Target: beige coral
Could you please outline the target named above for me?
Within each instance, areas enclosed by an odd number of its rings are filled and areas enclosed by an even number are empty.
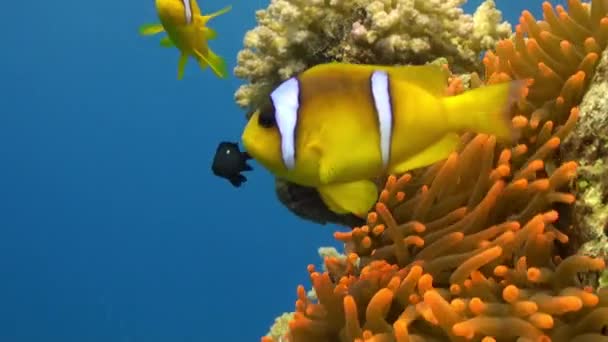
[[[608,95],[608,49],[606,49],[601,56],[593,79],[590,87],[583,99],[580,107],[581,119],[574,131],[565,141],[562,155],[562,159],[577,159],[579,163],[578,175],[576,181],[576,186],[578,193],[576,205],[573,214],[574,229],[576,233],[577,239],[573,244],[572,249],[594,256],[608,257],[608,174],[606,170],[608,163]],[[603,279],[605,280],[608,275],[607,271]]]
[[[459,71],[479,71],[480,65],[478,57],[481,52],[490,47],[499,39],[510,35],[512,29],[508,23],[501,23],[501,14],[496,8],[493,0],[486,0],[473,15],[465,14],[460,7],[465,0],[335,0],[329,1],[273,0],[267,8],[256,13],[258,26],[244,36],[244,49],[238,53],[238,63],[234,71],[236,76],[249,82],[236,90],[235,99],[241,107],[253,109],[262,104],[271,89],[279,82],[309,67],[323,62],[340,61],[359,63],[408,64],[421,64],[442,57],[464,69]]]

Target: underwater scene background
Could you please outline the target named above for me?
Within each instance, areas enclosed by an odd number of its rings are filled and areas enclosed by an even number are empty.
[[[243,82],[232,75],[224,81],[190,63],[183,80],[176,81],[177,51],[157,48],[157,41],[137,35],[139,24],[157,20],[153,1],[114,2],[12,2],[5,4],[2,24],[5,32],[0,67],[0,268],[0,342],[45,341],[256,341],[267,332],[275,317],[294,308],[297,285],[310,283],[306,265],[320,262],[317,249],[322,246],[341,246],[333,237],[334,231],[346,229],[331,224],[324,226],[298,218],[276,200],[274,178],[256,163],[244,186],[236,188],[211,173],[210,166],[218,141],[238,141],[245,122],[245,112],[235,104],[234,93]],[[219,37],[210,44],[214,51],[225,57],[232,71],[246,32],[256,26],[255,11],[267,7],[267,2],[255,0],[233,4],[232,11],[212,22]],[[505,20],[515,25],[524,8],[540,19],[542,1],[495,1]],[[230,3],[200,1],[203,12],[218,10]],[[472,12],[482,1],[469,1],[463,8]]]

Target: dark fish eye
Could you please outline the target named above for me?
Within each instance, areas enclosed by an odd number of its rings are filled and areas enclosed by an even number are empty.
[[[269,104],[265,105],[260,111],[260,113],[258,119],[258,124],[263,127],[268,128],[270,128],[276,125],[275,113],[275,109],[273,104],[272,101],[269,101]]]

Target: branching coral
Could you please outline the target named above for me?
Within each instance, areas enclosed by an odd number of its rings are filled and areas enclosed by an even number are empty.
[[[608,40],[608,1],[594,0],[590,4],[569,0],[569,13],[562,7],[543,3],[543,21],[538,21],[525,10],[513,38],[498,42],[495,51],[486,53],[484,80],[472,73],[468,84],[472,87],[519,78],[533,79],[524,99],[513,110],[513,124],[521,136],[515,146],[499,146],[493,136],[467,134],[463,136],[463,148],[446,159],[415,175],[390,176],[375,208],[368,216],[366,224],[345,233],[336,233],[336,238],[345,243],[347,259],[325,258],[326,272],[319,272],[309,265],[310,276],[318,301],[308,298],[303,287],[299,287],[295,313],[285,337],[290,341],[400,341],[608,341],[608,290],[595,291],[596,281],[588,275],[604,270],[604,260],[582,255],[560,256],[559,247],[567,244],[572,231],[566,214],[576,198],[568,189],[575,178],[577,163],[559,159],[559,145],[575,128],[580,113],[578,107]],[[455,75],[447,90],[453,94],[463,90],[463,81]]]
[[[247,108],[258,108],[267,97],[271,88],[281,81],[313,65],[334,60],[358,63],[369,62],[391,64],[419,64],[443,57],[470,72],[479,69],[478,57],[481,52],[493,46],[497,39],[506,37],[512,32],[508,23],[500,23],[501,17],[492,0],[485,1],[474,16],[464,14],[460,6],[465,0],[317,0],[273,0],[268,8],[257,12],[258,26],[247,33],[244,39],[245,48],[239,53],[235,75],[250,82],[240,87],[235,95],[238,105]]]

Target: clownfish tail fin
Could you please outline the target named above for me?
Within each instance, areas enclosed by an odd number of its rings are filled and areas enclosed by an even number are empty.
[[[450,126],[455,130],[460,131],[469,131],[494,135],[500,140],[505,141],[512,141],[517,138],[515,132],[512,122],[512,107],[524,96],[527,82],[523,80],[517,80],[508,82],[500,83],[484,86],[470,90],[458,95],[443,98],[444,107],[446,112],[446,116]]]

